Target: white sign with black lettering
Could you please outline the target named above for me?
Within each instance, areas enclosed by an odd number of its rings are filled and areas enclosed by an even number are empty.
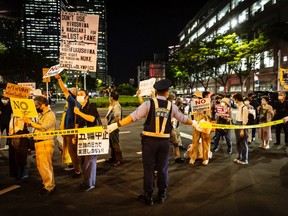
[[[78,156],[93,155],[99,155],[108,154],[109,150],[109,135],[107,131],[103,130],[103,132],[89,133],[78,134],[77,154]]]
[[[61,68],[66,68],[72,70],[96,72],[97,54],[98,37],[99,19],[99,15],[95,15],[87,14],[76,12],[67,12],[61,11],[61,32],[60,55],[60,60],[59,60]]]
[[[204,98],[202,99],[193,99],[191,102],[191,107],[192,113],[196,112],[200,112],[210,110],[210,98]]]
[[[151,78],[147,80],[140,81],[139,86],[140,91],[141,89],[141,94],[138,96],[150,96],[152,91],[156,92],[155,91],[155,90],[153,86],[155,84],[156,80],[155,78]]]

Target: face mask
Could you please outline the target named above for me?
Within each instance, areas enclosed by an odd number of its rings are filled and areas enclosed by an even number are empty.
[[[244,101],[245,106],[246,105],[249,105],[249,101]]]
[[[42,113],[44,111],[42,109],[38,108],[36,109],[38,113]]]
[[[278,96],[279,101],[280,100],[283,100],[284,97],[282,96]]]
[[[262,106],[263,105],[266,105],[268,103],[265,101],[261,101]]]
[[[77,96],[77,100],[81,105],[85,100],[85,96]]]
[[[223,102],[220,103],[221,106],[225,106],[226,104]]]
[[[4,104],[8,103],[8,100],[2,99],[1,98],[1,102]]]

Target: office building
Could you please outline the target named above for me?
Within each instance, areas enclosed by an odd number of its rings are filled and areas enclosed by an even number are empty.
[[[210,0],[188,24],[184,28],[179,35],[180,52],[194,42],[198,41],[209,40],[217,35],[221,35],[236,32],[246,31],[247,34],[253,36],[260,29],[272,30],[273,28],[278,31],[278,35],[274,34],[270,41],[266,51],[260,53],[261,57],[254,70],[247,79],[245,88],[246,92],[251,91],[262,90],[271,91],[279,89],[278,74],[279,67],[288,68],[288,64],[287,60],[288,52],[287,30],[288,14],[288,0]],[[239,80],[234,74],[229,81],[228,88],[231,92],[239,92],[241,88]],[[209,85],[208,91],[219,92],[223,91],[223,86],[219,86],[212,81]]]

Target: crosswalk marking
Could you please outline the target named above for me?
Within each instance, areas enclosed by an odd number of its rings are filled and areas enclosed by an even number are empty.
[[[21,186],[18,185],[13,185],[4,189],[0,190],[0,195],[2,195],[8,192],[18,188]]]

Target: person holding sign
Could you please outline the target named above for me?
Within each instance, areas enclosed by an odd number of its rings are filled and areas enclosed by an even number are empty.
[[[54,173],[52,162],[52,158],[54,150],[54,136],[52,135],[50,136],[37,136],[37,138],[34,138],[35,143],[35,147],[36,161],[37,167],[42,179],[42,187],[39,192],[39,196],[45,196],[51,194],[55,190],[55,186]],[[34,128],[34,133],[40,133],[44,132],[53,131],[56,129],[56,116],[49,107],[47,98],[44,96],[35,96],[34,101],[37,111],[39,114],[37,123],[28,118],[24,116],[22,118],[25,123]]]
[[[142,133],[142,159],[144,171],[144,185],[143,183],[144,194],[138,197],[139,201],[151,206],[155,203],[152,196],[154,189],[154,172],[156,167],[157,173],[157,180],[158,194],[157,201],[160,203],[164,203],[166,199],[166,195],[168,186],[168,168],[170,141],[170,136],[172,128],[172,124],[171,120],[174,116],[179,122],[189,125],[193,125],[195,127],[197,123],[192,121],[182,113],[181,113],[176,105],[167,100],[169,93],[169,88],[172,82],[168,79],[164,79],[155,83],[153,86],[156,90],[156,97],[144,102],[135,111],[119,122],[107,126],[107,131],[110,133],[118,128],[129,124],[142,118],[146,118],[144,125],[144,129]]]
[[[101,122],[100,117],[95,103],[90,103],[89,100],[89,96],[87,91],[85,90],[80,90],[78,93],[77,100],[81,105],[81,109],[76,106],[74,108],[74,112],[76,115],[76,121],[75,128],[80,128],[98,126],[102,123]],[[96,180],[97,157],[97,155],[88,154],[84,156],[80,156],[80,159],[83,176],[84,177],[83,182],[80,187],[81,187],[81,190],[85,191],[89,191],[95,188]],[[73,143],[76,144],[76,140],[77,136],[76,134],[73,139]]]
[[[192,151],[190,151],[190,159],[189,164],[192,165],[194,164],[196,159],[197,159],[199,150],[200,140],[201,138],[202,151],[203,159],[202,164],[206,166],[209,162],[210,145],[211,139],[210,132],[211,130],[197,127],[196,128],[192,133],[193,138],[192,143]],[[211,93],[206,92],[202,94],[203,93],[199,91],[195,91],[192,96],[193,97],[192,110],[193,119],[199,123],[201,122],[199,121],[210,121],[211,119],[211,108],[209,94]]]
[[[58,81],[60,87],[64,94],[68,104],[67,107],[65,114],[65,116],[60,120],[64,122],[61,122],[63,126],[64,127],[59,129],[71,129],[75,128],[75,117],[74,108],[76,105],[79,109],[81,107],[80,103],[76,100],[77,93],[77,89],[76,88],[72,88],[68,89],[65,85],[61,78],[60,74],[56,74],[55,77]],[[63,163],[66,163],[65,158],[65,148],[68,147],[68,151],[73,165],[74,171],[72,178],[77,178],[81,177],[80,166],[80,162],[79,158],[77,154],[77,145],[72,144],[72,140],[74,136],[75,135],[64,135],[63,138]]]
[[[220,104],[215,105],[215,109],[216,113],[215,112],[216,123],[219,124],[226,124],[230,125],[232,120],[232,113],[231,104],[229,98],[223,98],[222,100],[221,98]],[[232,152],[232,145],[231,134],[231,130],[227,129],[216,129],[216,136],[214,140],[214,146],[212,150],[212,151],[217,152],[219,148],[219,142],[221,137],[224,136],[226,141],[227,147],[227,154],[231,154]]]

